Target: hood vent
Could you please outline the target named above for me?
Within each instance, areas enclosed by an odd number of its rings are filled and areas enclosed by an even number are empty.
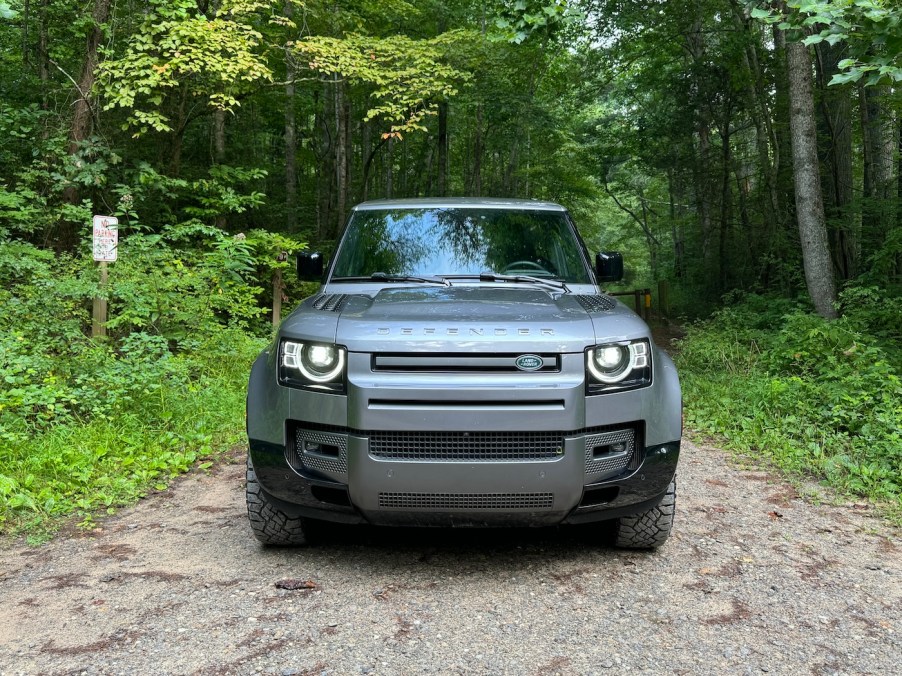
[[[602,295],[576,295],[575,298],[583,307],[588,312],[604,312],[613,310],[616,306],[616,302],[608,296]]]
[[[325,294],[316,298],[312,304],[314,309],[325,311],[339,312],[341,309],[347,297],[347,294]]]

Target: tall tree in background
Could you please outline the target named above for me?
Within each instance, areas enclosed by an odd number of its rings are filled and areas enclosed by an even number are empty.
[[[836,291],[829,251],[819,172],[810,57],[806,46],[800,42],[788,42],[786,47],[790,102],[790,121],[797,216],[807,288],[817,312],[825,318],[836,318]]]
[[[119,215],[124,226],[156,231],[174,222],[234,233],[265,227],[330,247],[351,205],[364,199],[445,195],[507,196],[551,199],[568,205],[591,248],[621,248],[629,257],[629,285],[646,286],[670,280],[676,308],[689,314],[705,314],[733,289],[810,297],[824,313],[832,298],[826,273],[810,294],[806,271],[825,269],[818,237],[824,230],[836,281],[891,288],[902,280],[897,128],[902,112],[900,52],[902,6],[882,0],[789,0],[778,12],[771,1],[752,8],[741,0],[676,0],[638,4],[611,0],[451,0],[438,4],[399,0],[156,0],[107,8],[102,50],[95,46],[94,84],[84,97],[76,90],[86,64],[86,41],[71,26],[100,25],[87,17],[106,2],[97,0],[86,10],[69,0],[0,3],[0,131],[0,235],[74,250],[88,232],[91,210]],[[798,108],[791,107],[787,41],[802,24],[816,57],[815,131],[790,130]],[[814,134],[820,153],[792,158]],[[86,130],[73,135],[76,107]],[[57,228],[71,223],[70,237]]]

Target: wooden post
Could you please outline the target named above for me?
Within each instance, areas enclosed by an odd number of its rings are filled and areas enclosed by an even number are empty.
[[[651,297],[650,289],[647,288],[643,290],[644,300],[644,318],[647,323],[650,319]]]
[[[273,299],[272,324],[274,328],[280,324],[281,318],[281,312],[283,289],[284,289],[282,268],[278,268],[274,270],[273,279],[273,289],[272,287]],[[277,256],[277,262],[283,263],[288,260],[288,251],[282,251]]]
[[[278,269],[274,271],[273,280],[273,286],[272,291],[273,295],[272,324],[274,328],[279,326],[281,319],[281,310],[283,285],[282,270]]]
[[[99,262],[100,276],[100,282],[99,291],[93,300],[92,327],[92,337],[95,338],[107,335],[106,327],[108,308],[108,303],[105,296],[108,279],[108,265],[106,261]]]

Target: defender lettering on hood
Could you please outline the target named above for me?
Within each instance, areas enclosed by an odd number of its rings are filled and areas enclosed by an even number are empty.
[[[542,328],[538,329],[522,328],[513,329],[501,328],[490,329],[471,327],[464,329],[457,327],[436,328],[432,327],[423,327],[418,329],[407,327],[396,329],[389,327],[381,327],[376,329],[376,335],[390,335],[394,332],[405,336],[418,335],[430,336],[441,334],[452,336],[467,334],[475,336],[506,336],[514,332],[519,336],[539,335],[546,336],[554,336],[554,330],[550,328]]]
[[[523,200],[443,199],[368,202],[355,207],[327,270],[321,254],[304,252],[297,259],[300,279],[322,281],[317,294],[302,302],[280,325],[274,344],[253,365],[247,399],[248,458],[246,498],[252,531],[265,544],[303,544],[309,540],[311,520],[397,525],[535,526],[613,520],[614,543],[625,548],[656,548],[665,542],[672,528],[681,428],[681,392],[672,360],[654,344],[647,326],[634,312],[604,293],[603,285],[621,279],[623,271],[620,254],[601,251],[592,262],[566,210],[556,204]]]

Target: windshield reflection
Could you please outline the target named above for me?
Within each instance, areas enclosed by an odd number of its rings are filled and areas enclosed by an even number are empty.
[[[589,283],[589,277],[581,251],[565,214],[553,211],[464,208],[362,210],[354,213],[336,259],[331,279],[346,277],[369,277],[373,274],[431,276],[468,276],[490,271],[498,273],[559,279],[571,283]]]

